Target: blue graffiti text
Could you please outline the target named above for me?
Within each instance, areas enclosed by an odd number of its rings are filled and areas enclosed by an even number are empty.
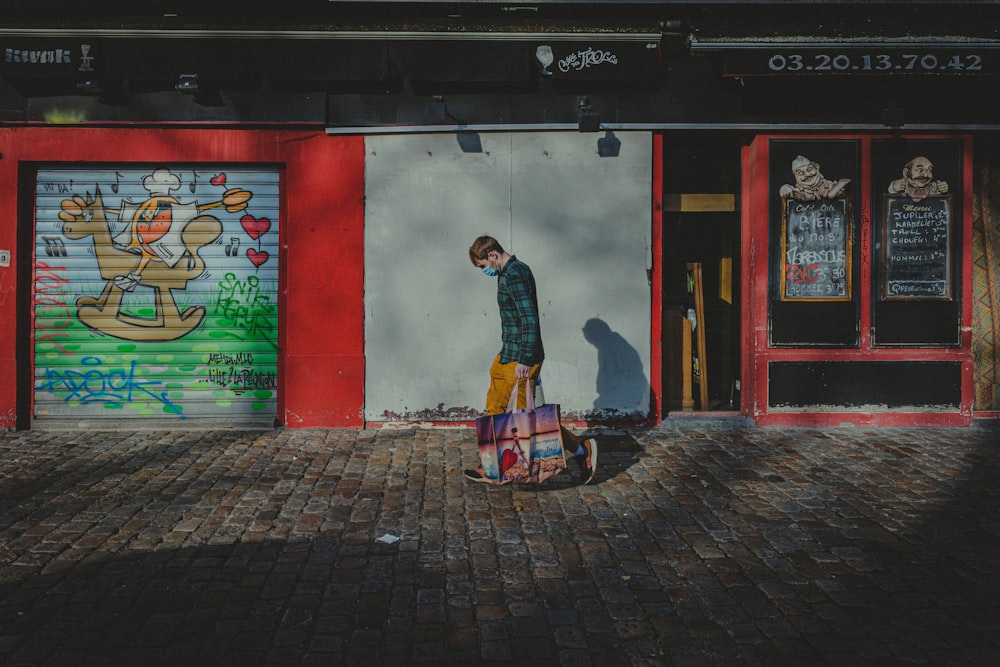
[[[151,387],[162,385],[159,381],[137,379],[135,375],[136,361],[132,361],[128,369],[103,367],[101,358],[88,356],[81,359],[82,365],[92,367],[86,371],[68,370],[62,372],[49,368],[45,369],[45,380],[38,389],[51,392],[66,391],[65,401],[78,400],[84,405],[96,403],[103,403],[113,407],[120,407],[137,400],[141,401],[149,399],[162,403],[165,412],[178,415],[182,414],[182,408],[171,402],[165,391],[156,393]]]

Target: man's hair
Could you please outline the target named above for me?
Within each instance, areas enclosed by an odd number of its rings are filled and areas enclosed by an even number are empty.
[[[469,256],[471,261],[475,266],[477,261],[485,260],[490,252],[496,252],[502,255],[505,251],[497,240],[491,236],[483,235],[476,239],[469,249]]]

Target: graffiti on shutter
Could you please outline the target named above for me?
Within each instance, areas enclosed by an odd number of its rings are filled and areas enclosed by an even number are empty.
[[[275,170],[169,165],[146,167],[122,166],[39,169],[36,182],[34,297],[34,415],[36,419],[209,419],[240,423],[274,421],[277,397],[279,173]]]

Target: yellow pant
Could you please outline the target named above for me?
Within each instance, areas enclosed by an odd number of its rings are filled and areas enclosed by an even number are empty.
[[[486,401],[486,413],[491,414],[499,414],[505,412],[516,382],[518,386],[517,408],[522,409],[526,407],[527,399],[526,386],[527,380],[523,378],[518,380],[515,375],[517,362],[500,363],[500,355],[497,355],[492,364],[490,371],[490,384]],[[528,380],[534,383],[539,375],[542,363],[537,363],[530,368]]]
[[[524,409],[527,403],[526,382],[531,381],[533,390],[542,365],[541,362],[530,367],[528,378],[516,379],[516,372],[517,362],[500,363],[500,355],[496,355],[490,370],[490,385],[487,393],[486,404],[486,413],[491,414],[499,414],[505,412],[509,403],[516,381],[518,386],[517,409]],[[564,449],[574,453],[580,445],[580,438],[563,427],[562,432]]]

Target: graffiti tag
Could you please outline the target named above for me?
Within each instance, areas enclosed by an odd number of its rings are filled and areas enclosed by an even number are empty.
[[[822,274],[818,262],[804,266],[800,265],[788,265],[786,269],[786,280],[792,283],[806,284],[817,282]]]
[[[217,310],[221,316],[231,321],[233,326],[241,328],[251,334],[265,333],[271,329],[271,324],[268,316],[273,312],[274,307],[269,296],[261,293],[260,280],[257,276],[249,275],[246,280],[238,280],[236,274],[228,272],[219,284],[219,293],[216,304]]]
[[[156,392],[151,388],[162,384],[157,381],[136,379],[135,375],[136,361],[132,361],[128,369],[120,368],[105,368],[100,357],[88,356],[81,359],[81,365],[91,367],[84,372],[69,370],[62,372],[49,368],[45,369],[45,380],[38,389],[51,392],[66,391],[65,401],[78,400],[83,404],[101,403],[111,407],[121,407],[134,401],[151,399],[162,403],[165,412],[182,416],[182,408],[169,401],[166,391]]]
[[[209,381],[216,385],[232,389],[238,393],[248,390],[257,389],[277,389],[277,377],[274,372],[253,370],[254,358],[253,353],[238,353],[234,354],[216,353],[210,353],[208,360],[208,375]]]
[[[55,339],[67,339],[69,334],[61,331],[70,328],[73,317],[67,305],[58,297],[64,293],[63,289],[69,281],[55,272],[65,271],[65,267],[52,267],[43,261],[36,261],[35,292],[34,300],[36,309],[36,344],[46,340],[66,355],[74,354],[66,349]]]
[[[275,373],[247,368],[230,367],[226,368],[215,368],[209,367],[208,372],[209,381],[218,386],[232,389],[238,393],[249,390],[262,389],[277,390],[277,378]]]

